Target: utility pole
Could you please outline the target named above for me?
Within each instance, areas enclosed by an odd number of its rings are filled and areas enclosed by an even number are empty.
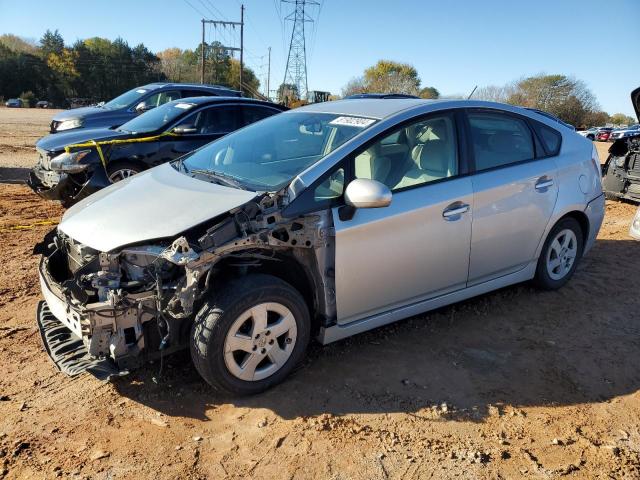
[[[201,54],[201,84],[204,84],[205,60],[205,19],[201,19],[202,25],[202,33]]]
[[[241,10],[240,33],[240,70],[239,74],[240,88],[241,95],[243,91],[243,41],[244,19],[244,8],[245,10],[244,4],[241,4]]]
[[[268,69],[266,95],[270,100],[270,75],[271,51],[271,47],[268,47]]]
[[[202,19],[202,50],[201,61],[202,65],[201,78],[201,83],[204,84],[205,56],[205,24],[210,24],[216,27],[220,26],[225,27],[231,27],[235,29],[236,26],[240,26],[240,48],[222,45],[220,49],[227,52],[240,51],[240,91],[243,91],[242,84],[243,56],[243,27],[244,23],[243,19],[244,11],[244,4],[241,7],[241,22],[218,21]]]

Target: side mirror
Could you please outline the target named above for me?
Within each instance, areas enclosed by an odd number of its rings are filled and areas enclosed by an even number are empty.
[[[179,134],[179,135],[184,134],[188,134],[197,133],[198,129],[193,125],[188,124],[186,125],[176,126],[172,131],[172,133]]]
[[[381,182],[370,179],[356,179],[349,183],[344,193],[344,197],[346,205],[340,209],[339,214],[340,219],[344,221],[352,219],[356,209],[361,208],[380,208],[389,206],[391,204],[392,194],[389,188]]]
[[[138,114],[148,111],[154,108],[154,106],[146,103],[147,102],[143,101],[139,103],[138,103],[134,109]]]

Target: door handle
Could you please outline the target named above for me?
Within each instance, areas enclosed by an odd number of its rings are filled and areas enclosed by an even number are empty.
[[[470,209],[469,205],[461,202],[456,202],[446,207],[442,214],[442,215],[445,220],[450,221],[457,220],[461,214],[465,213]]]
[[[554,184],[553,180],[545,176],[546,177],[542,177],[536,182],[535,187],[536,191],[545,191]]]

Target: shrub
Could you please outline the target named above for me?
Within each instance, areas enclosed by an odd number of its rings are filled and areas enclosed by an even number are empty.
[[[19,98],[23,101],[23,106],[30,107],[35,107],[37,100],[33,92],[31,91],[26,91],[21,94]]]

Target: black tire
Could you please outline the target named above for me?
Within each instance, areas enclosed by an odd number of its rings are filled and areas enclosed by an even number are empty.
[[[561,288],[572,276],[582,256],[584,244],[583,233],[578,221],[571,217],[567,217],[560,220],[551,230],[543,246],[538,262],[535,276],[533,282],[536,287],[546,290],[553,290]],[[556,237],[558,233],[566,229],[572,230],[576,238],[577,246],[577,254],[568,272],[560,279],[554,279],[550,276],[547,266],[547,256],[552,243]]]
[[[117,161],[112,164],[107,165],[107,175],[110,181],[114,183],[124,178],[120,178],[113,181],[112,176],[116,175],[117,177],[118,172],[130,171],[134,174],[140,173],[143,169],[140,165],[134,162],[130,161]]]
[[[247,395],[259,393],[283,381],[304,357],[310,339],[310,317],[306,303],[298,291],[287,283],[274,276],[262,274],[251,274],[231,282],[208,300],[198,313],[192,326],[190,348],[192,360],[199,374],[212,386],[236,395]],[[291,354],[282,367],[267,378],[253,381],[242,380],[231,373],[225,362],[224,349],[226,336],[236,319],[251,307],[266,302],[276,302],[288,308],[294,316],[297,332],[295,343]]]

